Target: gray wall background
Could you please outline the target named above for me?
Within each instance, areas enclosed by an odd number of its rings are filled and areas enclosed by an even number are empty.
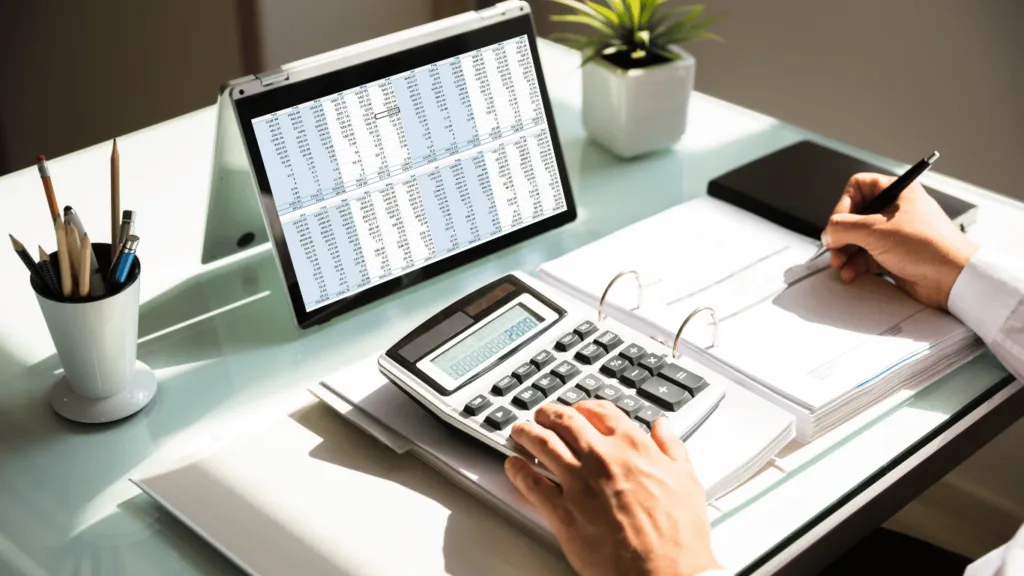
[[[698,43],[687,47],[699,60],[695,89],[910,164],[935,148],[943,154],[938,171],[1022,199],[1024,187],[1016,170],[1024,151],[1024,43],[1020,29],[1024,21],[1024,0],[708,0],[708,13],[726,12],[728,16],[714,28],[726,41]],[[555,29],[546,16],[567,10],[547,0],[532,0],[538,27],[545,35]],[[696,0],[670,0],[669,5],[691,3]]]

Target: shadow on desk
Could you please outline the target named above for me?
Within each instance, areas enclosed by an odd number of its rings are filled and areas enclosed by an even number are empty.
[[[446,572],[456,576],[538,573],[552,574],[552,566],[564,566],[564,574],[573,573],[559,553],[519,529],[422,462],[410,454],[399,455],[345,421],[325,405],[319,403],[294,413],[291,418],[323,440],[308,454],[312,458],[396,483],[423,496],[450,511],[444,536],[443,552]]]

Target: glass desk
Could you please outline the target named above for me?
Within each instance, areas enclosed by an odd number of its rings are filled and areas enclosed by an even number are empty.
[[[216,119],[214,106],[120,138],[123,207],[138,210],[143,263],[139,358],[158,371],[159,395],[143,412],[114,426],[86,427],[61,420],[50,408],[47,395],[60,367],[32,293],[20,279],[20,265],[9,251],[0,251],[0,268],[17,280],[0,285],[0,574],[197,574],[238,572],[231,563],[128,482],[128,477],[210,448],[282,414],[327,431],[352,448],[350,465],[384,486],[397,483],[449,511],[438,519],[417,518],[426,543],[408,560],[428,572],[474,573],[476,556],[494,559],[500,573],[569,571],[558,553],[534,541],[414,459],[388,454],[309,397],[304,388],[340,367],[380,350],[450,299],[510,270],[534,270],[538,265],[635,221],[703,194],[710,178],[804,137],[846,150],[897,171],[903,166],[709,97],[694,93],[687,135],[675,149],[622,163],[586,139],[581,124],[579,54],[542,42],[542,59],[579,211],[578,221],[300,334],[293,326],[286,296],[267,245],[208,265],[201,265]],[[987,352],[939,382],[860,425],[843,438],[779,476],[761,475],[713,519],[717,554],[732,569],[747,572],[810,567],[892,513],[1024,412],[1022,388]],[[50,162],[59,201],[74,205],[87,226],[107,226],[108,146],[102,144]],[[54,245],[36,171],[28,169],[0,178],[0,195],[5,203],[0,226],[29,245]],[[1024,246],[1024,217],[1018,204],[936,173],[925,181],[983,205],[975,234],[979,241]]]

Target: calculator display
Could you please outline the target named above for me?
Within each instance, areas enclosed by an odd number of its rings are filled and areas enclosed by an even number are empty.
[[[493,319],[461,341],[433,359],[431,363],[453,379],[457,381],[491,359],[540,326],[541,322],[534,312],[521,303],[510,308]]]

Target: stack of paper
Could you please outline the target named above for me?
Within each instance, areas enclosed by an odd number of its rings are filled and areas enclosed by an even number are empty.
[[[937,377],[975,356],[983,348],[970,330],[951,315],[923,306],[882,277],[866,277],[844,286],[836,272],[821,266],[787,285],[787,271],[802,265],[817,248],[817,243],[719,200],[701,197],[626,228],[540,267],[539,277],[595,307],[609,280],[624,268],[638,271],[643,289],[638,302],[636,286],[621,280],[610,293],[610,314],[619,321],[670,344],[681,322],[698,306],[714,307],[720,327],[716,345],[710,348],[712,333],[705,314],[683,333],[690,354],[713,360],[751,390],[796,415],[798,439],[808,441],[832,428],[901,387]]]

